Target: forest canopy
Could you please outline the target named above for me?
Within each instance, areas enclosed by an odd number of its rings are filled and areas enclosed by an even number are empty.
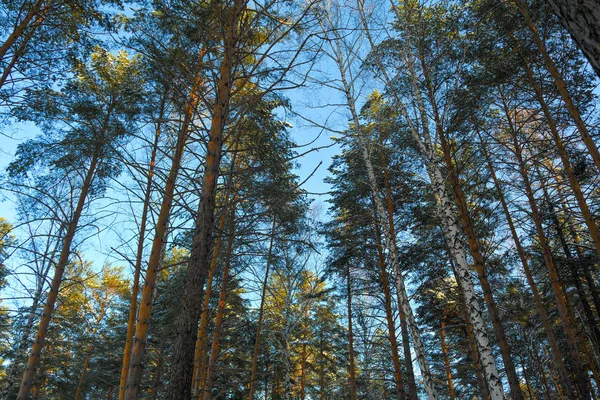
[[[600,84],[600,4],[592,0],[252,0],[1,0],[0,15],[0,400],[57,399],[279,400],[596,399],[600,397]]]

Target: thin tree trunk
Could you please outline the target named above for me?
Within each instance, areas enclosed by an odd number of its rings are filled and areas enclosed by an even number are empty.
[[[406,396],[409,400],[417,400],[417,391],[411,353],[408,328],[406,320],[406,315],[401,307],[399,307],[400,324],[401,328],[402,341],[406,371],[406,380],[408,388]],[[383,141],[379,140],[382,147],[381,155],[384,180],[385,194],[387,206],[388,221],[393,241],[396,242],[395,223],[394,221],[395,209],[389,177],[389,167],[383,146]],[[388,279],[387,272],[384,271],[386,283]],[[379,241],[381,237],[379,233],[378,237]]]
[[[348,333],[349,351],[349,366],[350,400],[356,400],[356,383],[355,362],[354,345],[353,328],[352,305],[352,296],[351,275],[350,266],[348,263],[346,273],[347,304]]]
[[[534,41],[544,60],[546,67],[552,76],[556,86],[570,115],[571,115],[584,143],[588,150],[597,168],[600,170],[600,153],[592,138],[588,129],[570,95],[566,83],[557,68],[549,53],[545,44],[540,36],[537,28],[525,4],[520,0],[512,0],[518,8],[532,34]]]
[[[570,186],[575,196],[580,210],[593,241],[598,255],[600,256],[600,232],[597,225],[594,220],[584,195],[577,179],[574,173],[564,144],[560,136],[556,123],[544,98],[542,90],[535,81],[533,73],[527,62],[523,58],[523,62],[530,84],[534,90],[539,103],[543,111],[546,121],[551,132]]]
[[[346,69],[344,65],[344,57],[341,50],[340,38],[336,36],[332,43],[342,82],[347,103],[350,110],[357,134],[356,136],[367,171],[369,185],[371,189],[378,219],[380,219],[384,234],[386,247],[390,253],[391,265],[395,275],[395,282],[400,303],[407,317],[408,326],[411,333],[426,392],[431,400],[437,399],[437,395],[422,341],[420,331],[417,325],[409,302],[401,269],[398,263],[398,253],[396,244],[392,237],[388,223],[388,217],[380,195],[376,177],[369,153],[368,142],[360,122],[351,89],[346,77]]]
[[[511,236],[513,240],[529,285],[531,289],[537,309],[543,324],[545,331],[553,356],[553,358],[559,373],[561,384],[571,397],[574,393],[568,373],[555,337],[542,299],[530,269],[528,259],[517,232],[500,184],[488,152],[481,137],[477,131],[483,153],[494,183],[497,194],[501,204],[508,224],[511,232]]]
[[[45,0],[37,0],[34,4],[25,17],[21,22],[16,25],[11,33],[6,39],[4,43],[0,47],[0,60],[3,59],[8,51],[12,46],[22,35],[27,28],[29,24],[33,19],[40,11]],[[48,7],[53,3],[51,2],[45,7]],[[35,27],[39,26],[39,24],[36,24]]]
[[[400,114],[406,120],[412,137],[417,144],[418,150],[426,163],[431,179],[431,184],[437,199],[437,212],[442,222],[444,234],[453,258],[456,262],[455,275],[465,297],[465,302],[473,324],[473,329],[490,393],[493,400],[504,398],[500,377],[497,371],[486,331],[479,304],[475,294],[465,253],[458,239],[458,226],[452,211],[452,206],[448,196],[443,177],[436,163],[436,158],[427,128],[428,126],[427,115],[421,101],[419,105],[425,142],[421,138],[418,131],[401,98],[396,92],[391,91],[398,103]],[[412,61],[412,56],[407,54],[407,58],[410,76],[415,90],[415,96],[419,96],[418,81]],[[365,33],[371,47],[375,47],[364,13],[361,0],[359,0],[358,4]],[[393,88],[392,82],[384,65],[375,53],[375,60],[386,83]],[[422,367],[415,337],[411,329],[420,366]],[[410,329],[411,325],[412,312],[406,314]],[[430,374],[424,374],[428,379]],[[399,290],[399,294],[404,291]]]
[[[429,71],[422,53],[420,53],[420,60],[430,101],[433,111],[433,115],[437,133],[440,140],[445,164],[448,171],[449,180],[455,195],[455,199],[464,231],[475,266],[487,306],[489,310],[496,337],[500,348],[502,358],[509,383],[512,400],[523,400],[523,395],[511,352],[496,304],[488,277],[484,260],[468,207],[466,195],[462,189],[456,168],[453,163],[450,149],[438,110],[435,93],[429,75]]]
[[[33,328],[41,298],[44,288],[49,270],[51,266],[51,262],[55,257],[61,243],[60,238],[64,229],[60,227],[56,235],[57,239],[53,248],[50,253],[46,250],[43,256],[44,260],[41,269],[41,274],[36,277],[36,290],[33,296],[33,302],[30,308],[28,317],[24,327],[19,345],[15,352],[14,358],[6,374],[6,383],[0,395],[0,399],[7,400],[12,391],[19,372],[20,362],[26,356],[27,348],[29,341],[29,336]],[[34,245],[34,250],[37,254],[37,250]],[[48,263],[45,267],[46,259]]]
[[[192,122],[194,112],[199,100],[198,92],[201,85],[201,80],[198,72],[190,94],[190,99],[186,107],[184,119],[176,141],[171,167],[165,185],[165,189],[157,221],[147,268],[144,279],[145,283],[142,292],[131,355],[129,370],[126,383],[125,394],[125,400],[137,400],[142,371],[142,363],[147,342],[149,325],[159,267],[162,261],[164,244],[166,243],[166,237],[177,177],[179,172],[181,161],[184,154],[190,126]],[[203,53],[201,51],[199,64],[202,63]]]
[[[206,369],[204,384],[202,390],[202,399],[206,400],[210,399],[216,371],[216,363],[218,359],[220,350],[220,337],[222,328],[222,324],[225,311],[226,299],[228,291],[228,286],[230,278],[229,272],[232,259],[235,228],[235,203],[231,211],[228,233],[228,244],[222,277],[221,288],[219,298],[211,348],[208,366]]]
[[[378,262],[380,269],[380,281],[384,296],[384,306],[386,315],[386,319],[388,327],[388,336],[391,346],[393,364],[397,399],[405,399],[405,392],[402,380],[401,367],[399,356],[398,347],[394,317],[393,316],[390,290],[383,251],[383,245],[381,239],[381,234],[379,224],[379,222],[375,221]]]
[[[225,224],[227,213],[227,208],[236,202],[237,192],[231,200],[234,173],[236,169],[237,151],[237,142],[236,142],[229,170],[229,178],[225,195],[222,214],[219,222],[218,235],[215,241],[211,263],[209,268],[199,324],[194,354],[193,385],[193,392],[194,398],[199,398],[203,382],[202,375],[205,371],[206,367],[206,357],[208,332],[209,312],[209,306],[212,293],[212,285],[217,264],[220,247],[224,233]]]
[[[250,382],[249,400],[254,400],[254,395],[256,388],[258,358],[260,347],[260,342],[262,325],[264,313],[264,308],[267,291],[268,280],[271,264],[274,240],[276,224],[276,219],[273,215],[272,227],[271,227],[269,248],[266,261],[265,274],[262,285],[260,306],[256,332],[252,363]],[[265,388],[265,398],[267,392]]]
[[[137,302],[139,290],[139,284],[146,231],[147,217],[150,205],[153,178],[159,139],[161,132],[166,96],[163,94],[152,149],[148,171],[148,176],[145,189],[144,200],[141,218],[139,235],[134,272],[134,279],[130,299],[125,348],[123,354],[122,365],[119,389],[119,399],[123,400],[125,395],[125,390],[129,369],[137,309]]]
[[[29,396],[37,366],[38,366],[41,354],[45,341],[49,325],[55,306],[56,301],[61,284],[65,269],[68,263],[71,252],[71,247],[83,209],[86,203],[87,197],[92,184],[98,162],[98,158],[94,155],[87,170],[76,207],[67,228],[63,242],[59,259],[56,265],[54,275],[39,324],[36,336],[23,377],[17,400],[26,400]]]
[[[82,369],[76,390],[74,400],[79,400],[81,397],[83,389],[83,386],[88,369],[92,354],[93,354],[94,346],[90,346],[87,353]]]
[[[162,374],[164,366],[164,351],[166,343],[167,335],[163,334],[161,338],[158,353],[158,357],[156,371],[153,380],[151,388],[152,392],[152,400],[156,400],[158,397],[159,390],[162,386]]]
[[[447,304],[444,308],[444,314],[441,323],[440,335],[441,339],[441,346],[444,359],[444,363],[446,372],[446,376],[448,385],[449,395],[450,400],[454,400],[455,397],[451,366],[448,354],[448,346],[446,342],[446,331],[447,309]]]
[[[529,178],[526,165],[523,159],[522,150],[517,137],[510,114],[505,104],[506,116],[512,137],[515,155],[517,159],[520,174],[523,180],[524,187],[538,235],[538,240],[543,253],[543,257],[547,268],[557,307],[564,331],[568,341],[572,364],[575,371],[579,394],[584,399],[590,399],[590,394],[587,379],[583,367],[580,353],[577,348],[577,342],[575,336],[575,330],[570,319],[561,285],[548,242],[543,227],[537,204]]]

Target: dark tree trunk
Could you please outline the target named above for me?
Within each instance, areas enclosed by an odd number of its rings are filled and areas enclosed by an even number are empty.
[[[600,78],[600,3],[596,0],[546,0],[555,13],[558,17],[562,25],[567,29]]]

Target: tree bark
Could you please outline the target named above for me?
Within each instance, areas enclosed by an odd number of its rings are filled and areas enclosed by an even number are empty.
[[[590,63],[590,64],[600,78],[600,6],[596,0],[580,0],[576,2],[565,0],[546,0],[555,13],[558,17],[561,23],[569,32]]]
[[[222,324],[225,311],[226,299],[228,291],[228,286],[230,278],[230,273],[229,273],[233,251],[234,236],[235,230],[235,203],[231,211],[228,233],[228,244],[222,277],[221,288],[219,298],[211,348],[209,362],[205,375],[206,379],[202,389],[202,400],[210,400],[213,385],[216,371],[216,363],[218,359],[220,350],[220,337],[222,328]]]
[[[209,254],[212,243],[212,233],[214,225],[215,198],[221,158],[224,127],[228,116],[234,65],[237,59],[236,52],[238,23],[243,7],[243,0],[235,0],[232,9],[223,10],[226,21],[224,51],[217,82],[216,99],[210,126],[207,152],[205,158],[202,186],[188,270],[185,281],[182,299],[182,311],[176,322],[177,330],[167,395],[167,399],[174,400],[190,399],[191,395],[195,343],[201,309],[201,299],[210,264]]]
[[[214,275],[216,269],[220,247],[224,233],[225,224],[228,208],[236,203],[237,189],[231,200],[234,173],[236,169],[237,151],[237,141],[231,161],[229,172],[229,179],[224,200],[222,215],[219,222],[218,235],[215,241],[211,263],[209,268],[201,312],[199,328],[198,327],[194,356],[193,381],[193,394],[195,398],[199,397],[204,382],[202,378],[206,368],[206,358],[209,315],[209,305],[212,292],[212,286]]]
[[[129,370],[127,378],[124,399],[129,400],[137,400],[142,371],[142,363],[147,342],[149,325],[159,267],[163,256],[163,251],[174,194],[176,182],[189,133],[190,124],[192,123],[193,115],[199,100],[198,94],[201,84],[201,80],[198,72],[190,94],[190,99],[186,107],[184,120],[178,134],[170,169],[165,185],[165,189],[159,212],[147,268],[144,279],[145,283],[142,292],[131,355]],[[202,63],[203,53],[201,52],[199,64]]]
[[[352,298],[351,275],[350,266],[348,263],[346,274],[347,303],[348,334],[349,350],[349,370],[350,396],[350,400],[356,400],[356,378],[354,346],[352,308]]]
[[[556,304],[562,324],[569,346],[571,361],[575,371],[579,396],[584,399],[590,399],[590,394],[587,378],[582,363],[581,356],[577,347],[577,342],[575,336],[575,329],[572,324],[565,302],[565,298],[551,252],[548,241],[546,237],[537,204],[529,178],[526,165],[523,159],[522,149],[517,137],[515,129],[506,105],[504,104],[506,116],[509,125],[509,129],[512,136],[514,151],[518,164],[519,172],[523,180],[524,187],[538,236],[539,244],[542,250],[543,256],[548,272]]]

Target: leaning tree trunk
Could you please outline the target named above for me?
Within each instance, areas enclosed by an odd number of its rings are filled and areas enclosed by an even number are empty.
[[[558,17],[562,25],[567,29],[594,69],[597,75],[600,77],[600,3],[596,0],[580,0],[576,1],[568,0],[546,0],[555,13]]]
[[[559,373],[559,379],[564,389],[569,397],[574,397],[574,391],[565,365],[562,358],[561,352],[552,329],[552,324],[550,323],[542,297],[538,289],[529,266],[529,262],[526,254],[516,230],[508,205],[488,152],[478,131],[477,132],[481,147],[499,199],[503,209],[505,217],[510,229],[512,238],[526,276],[527,281],[531,289],[538,312],[542,321],[551,350],[556,367]]]
[[[453,208],[448,196],[443,177],[436,163],[436,156],[432,149],[430,137],[426,137],[427,147],[423,141],[401,97],[393,90],[391,92],[397,101],[401,116],[405,119],[412,137],[416,142],[420,153],[426,163],[431,180],[432,188],[438,200],[437,205],[437,212],[442,222],[442,229],[453,259],[456,261],[455,275],[458,282],[461,287],[467,309],[472,322],[473,332],[480,355],[482,368],[485,374],[489,392],[492,400],[504,398],[500,377],[496,368],[495,361],[492,353],[480,307],[476,297],[465,252],[459,240],[459,230],[457,222],[452,212]],[[361,19],[366,36],[371,46],[375,47],[366,19],[361,0],[358,4]],[[385,82],[393,89],[392,80],[381,60],[375,53],[375,59]],[[426,123],[427,121],[425,110],[421,107],[420,111]],[[417,79],[413,69],[411,76],[414,86]],[[412,57],[408,55],[407,60],[412,61]]]
[[[336,43],[334,47],[335,60],[338,65],[344,93],[356,132],[356,137],[366,169],[368,181],[372,194],[376,213],[382,227],[385,240],[385,247],[390,253],[390,258],[392,269],[395,275],[396,288],[401,307],[406,315],[408,327],[411,334],[424,385],[428,398],[432,400],[437,399],[437,394],[421,337],[421,333],[416,322],[409,300],[404,281],[401,268],[398,262],[398,254],[397,245],[390,230],[386,208],[380,195],[378,184],[371,158],[368,141],[360,122],[351,87],[346,76],[346,68],[344,64],[344,56],[341,49],[341,39],[337,37],[332,41]]]
[[[147,342],[150,319],[159,267],[162,260],[164,247],[170,214],[174,196],[175,186],[186,144],[195,109],[199,99],[198,92],[201,83],[199,74],[197,74],[190,95],[190,99],[186,107],[185,116],[176,141],[171,167],[165,185],[165,189],[157,221],[146,273],[144,279],[145,283],[143,288],[135,331],[128,374],[125,389],[124,398],[128,400],[137,400],[142,372],[142,363]],[[202,60],[202,53],[199,59]]]
[[[150,206],[153,178],[159,139],[161,132],[162,121],[166,98],[166,96],[163,96],[156,128],[149,165],[148,174],[145,190],[143,207],[141,217],[137,251],[134,269],[134,279],[131,292],[125,346],[123,355],[119,391],[119,399],[123,400],[125,395],[125,387],[127,380],[129,369],[135,324],[135,319],[137,311],[137,302],[139,290],[139,286],[146,231],[147,218]]]
[[[543,253],[544,261],[546,265],[563,330],[567,339],[571,356],[571,362],[574,368],[580,396],[584,399],[590,399],[590,394],[587,377],[583,367],[581,355],[577,347],[577,341],[575,337],[575,328],[572,323],[569,313],[567,309],[566,300],[552,255],[550,248],[549,242],[544,231],[542,220],[528,175],[527,167],[523,158],[522,149],[517,137],[516,132],[509,114],[507,114],[515,154],[518,164],[519,172],[523,180],[525,193],[528,200],[538,236],[538,241]]]
[[[44,307],[36,336],[23,377],[17,400],[25,400],[29,397],[36,369],[39,363],[50,321],[52,316],[64,273],[71,254],[71,247],[86,200],[94,178],[97,165],[99,161],[95,154],[91,161],[85,176],[77,204],[66,231],[58,261],[56,265],[53,279],[50,286],[50,290]]]
[[[566,83],[549,53],[545,44],[539,34],[538,29],[533,20],[526,5],[520,0],[512,0],[517,6],[526,23],[532,34],[535,43],[542,56],[547,69],[554,79],[555,85],[559,92],[567,109],[573,120],[581,137],[591,156],[597,168],[600,170],[600,153],[579,111],[570,94]]]

